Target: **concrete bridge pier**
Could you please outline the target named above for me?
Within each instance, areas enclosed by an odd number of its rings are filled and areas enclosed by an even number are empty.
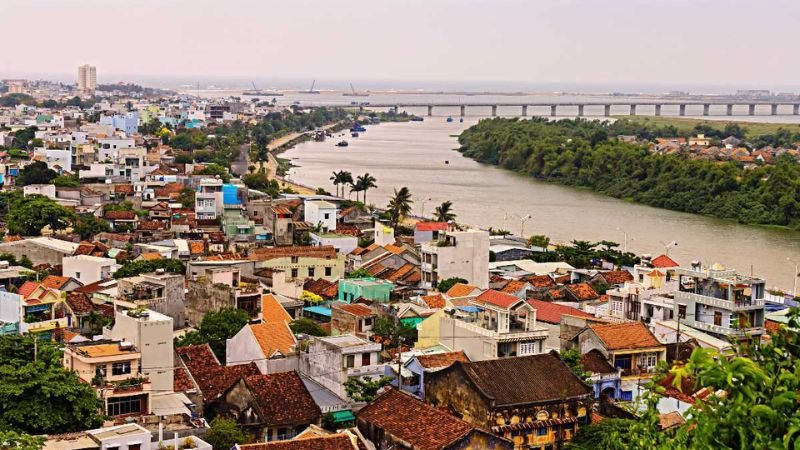
[[[726,115],[731,116],[733,115],[733,106],[732,104],[728,104],[726,110]]]
[[[793,107],[793,115],[800,115],[800,104],[794,104]]]
[[[750,116],[754,116],[755,114],[756,105],[754,104],[750,104],[748,109],[748,113]]]
[[[632,116],[635,116],[636,114],[637,105],[635,104],[631,104],[630,107],[630,113],[628,113]]]
[[[493,117],[497,115],[497,105],[492,105],[491,110],[491,114]]]
[[[550,108],[550,115],[552,116],[556,116],[557,114],[557,105],[551,105]]]
[[[465,116],[466,107],[465,105],[461,105],[460,108],[460,116],[463,117]]]
[[[433,107],[434,106],[431,105],[427,106],[427,114],[428,116],[432,116],[433,114]]]
[[[584,114],[584,105],[580,104],[582,105],[578,105],[578,117],[582,117]]]
[[[660,116],[661,115],[661,111],[662,105],[660,104],[656,104],[655,107],[655,111],[654,115],[656,116]]]
[[[521,113],[523,117],[527,116],[527,112],[528,106],[526,105],[522,105],[521,110],[522,108],[522,113]]]
[[[680,106],[679,104],[679,116],[685,116],[686,114],[686,106],[685,104],[681,104]]]
[[[611,110],[611,105],[607,105],[609,104],[605,105],[604,106],[604,116],[608,117],[612,114],[610,114]]]
[[[771,105],[771,115],[776,116],[778,113],[778,104],[775,104]]]
[[[704,104],[703,107],[703,114],[704,116],[708,116],[710,112],[710,104]]]

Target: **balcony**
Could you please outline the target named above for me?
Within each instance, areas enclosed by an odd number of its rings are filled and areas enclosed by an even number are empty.
[[[378,364],[372,365],[348,368],[346,370],[347,376],[350,377],[371,376],[382,375],[385,373],[385,364]]]
[[[740,302],[735,302],[727,300],[688,292],[678,291],[673,294],[676,302],[692,302],[715,307],[731,311],[752,310],[763,309],[765,304],[764,299],[746,299]]]
[[[686,320],[685,323],[691,327],[703,331],[726,336],[741,338],[753,335],[759,335],[764,333],[764,327],[732,328],[724,327],[704,322],[690,320]]]
[[[59,318],[57,319],[39,321],[31,323],[21,322],[21,331],[24,335],[24,333],[35,333],[49,331],[53,330],[57,328],[68,328],[68,318]]]
[[[521,341],[543,339],[548,338],[548,330],[544,328],[526,331],[524,330],[512,330],[506,333],[502,333],[489,329],[483,327],[479,325],[461,320],[444,318],[444,320],[455,320],[456,326],[461,328],[483,336],[488,337],[501,342]],[[456,331],[456,336],[460,335]]]

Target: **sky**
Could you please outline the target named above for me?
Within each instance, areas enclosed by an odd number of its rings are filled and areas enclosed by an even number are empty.
[[[454,83],[499,86],[552,86],[589,85],[731,86],[739,88],[800,89],[800,58],[795,57],[800,0],[530,0],[341,0],[1,0],[0,27],[6,43],[0,50],[0,76],[45,76],[58,74],[70,80],[79,64],[95,64],[99,82],[154,80],[235,79],[280,84],[308,84],[315,78],[323,89],[326,83],[354,80],[369,84],[416,81],[434,88]]]

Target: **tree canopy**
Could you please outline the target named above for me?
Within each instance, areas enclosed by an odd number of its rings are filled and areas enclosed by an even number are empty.
[[[468,282],[466,279],[455,277],[451,278],[445,279],[437,283],[437,290],[440,292],[446,292],[454,285],[458,283],[462,283],[466,284]]]
[[[231,338],[243,328],[249,321],[249,316],[246,311],[232,308],[223,308],[218,311],[213,311],[206,314],[201,321],[196,331],[189,332],[176,341],[176,346],[198,345],[208,343],[219,360],[224,364],[225,360],[225,356],[226,340]]]
[[[17,179],[17,184],[23,186],[34,184],[48,184],[59,176],[54,170],[49,168],[45,162],[37,161],[27,165],[19,171],[19,175]]]
[[[225,450],[233,448],[237,444],[243,444],[251,441],[251,436],[240,427],[235,420],[221,417],[218,417],[213,419],[207,432],[204,438],[215,450],[218,449]]]
[[[0,336],[0,430],[11,430],[31,434],[53,434],[77,431],[99,427],[102,423],[102,417],[98,414],[103,404],[91,386],[80,381],[75,373],[62,367],[62,354],[52,342],[41,340],[35,345],[33,337],[25,337],[14,335]]]
[[[625,122],[612,124],[577,119],[552,122],[545,119],[524,120],[496,118],[484,120],[464,131],[459,138],[461,153],[484,163],[493,164],[538,178],[568,185],[590,188],[604,194],[662,208],[732,219],[745,223],[800,226],[800,164],[789,155],[782,155],[772,164],[745,170],[738,162],[690,159],[679,155],[662,155],[651,153],[646,146],[626,143],[609,137],[636,131],[635,126]]]
[[[76,221],[76,214],[47,197],[39,195],[32,195],[25,197],[16,197],[11,200],[6,220],[9,234],[28,236],[36,236],[41,235],[42,229],[47,226],[52,230],[64,230]]]
[[[134,276],[144,273],[154,272],[158,269],[164,269],[166,272],[182,274],[186,272],[186,265],[181,261],[173,259],[158,259],[156,260],[140,260],[127,262],[114,273],[114,278],[122,278]]]

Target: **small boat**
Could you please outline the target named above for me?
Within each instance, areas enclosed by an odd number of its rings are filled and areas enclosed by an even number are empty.
[[[453,118],[452,117],[448,117],[446,120],[447,123],[449,123],[453,122]]]
[[[409,119],[409,120],[413,122],[420,122],[424,121],[424,117],[414,116]]]
[[[341,147],[347,147],[349,145],[347,141],[344,140],[337,143],[336,142],[336,146]]]
[[[359,137],[359,133],[357,132],[352,132],[351,135],[351,137],[355,138]]]
[[[463,116],[462,118],[460,118],[459,122],[462,123],[464,122]]]
[[[449,164],[449,160],[446,160],[445,163],[446,165]]]

